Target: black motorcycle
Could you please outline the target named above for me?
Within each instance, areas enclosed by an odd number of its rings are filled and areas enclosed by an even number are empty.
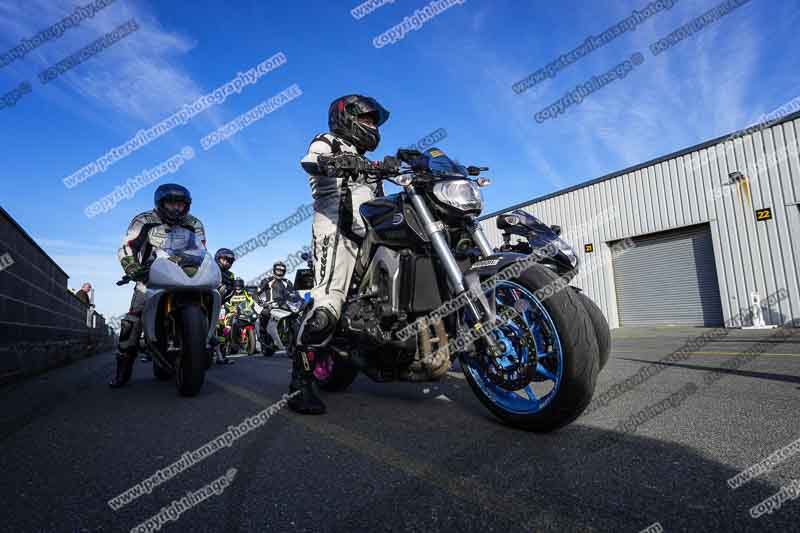
[[[561,239],[561,226],[549,226],[530,213],[519,209],[507,214],[498,215],[495,226],[503,232],[503,244],[494,252],[516,252],[528,255],[538,254],[539,263],[550,269],[561,278],[571,281],[579,272],[579,261],[572,246]],[[600,369],[602,370],[608,361],[610,353],[610,328],[604,315],[597,305],[577,287],[570,286],[585,307],[593,324],[599,349]],[[523,238],[514,244],[510,243],[515,235]]]
[[[591,319],[575,290],[563,290],[563,280],[551,269],[529,260],[526,254],[513,251],[494,252],[476,219],[484,207],[480,188],[491,182],[480,173],[489,169],[473,166],[465,167],[446,156],[441,150],[432,147],[423,153],[413,150],[398,150],[396,157],[386,157],[382,164],[334,156],[320,156],[319,163],[328,175],[348,176],[352,179],[387,180],[403,188],[401,192],[364,203],[359,210],[368,230],[360,248],[349,291],[334,336],[323,351],[311,349],[318,367],[327,360],[322,379],[315,370],[322,389],[332,391],[347,389],[360,370],[376,382],[441,380],[457,357],[471,389],[492,413],[515,427],[536,431],[551,431],[576,419],[591,400],[600,366],[598,346]],[[298,275],[294,286],[299,290],[308,289]]]

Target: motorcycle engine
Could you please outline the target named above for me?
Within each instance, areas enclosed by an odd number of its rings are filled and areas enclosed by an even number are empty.
[[[382,345],[391,341],[391,334],[382,328],[380,321],[380,305],[372,301],[372,299],[363,298],[352,302],[345,306],[343,312],[343,321],[346,325],[349,333],[356,336],[360,341],[372,345]]]

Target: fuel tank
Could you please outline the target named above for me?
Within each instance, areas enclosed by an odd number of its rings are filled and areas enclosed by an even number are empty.
[[[394,248],[414,248],[431,241],[424,232],[410,202],[404,193],[398,193],[363,203],[360,208],[360,214],[365,222],[368,231],[373,234],[370,239],[375,244],[379,244]]]

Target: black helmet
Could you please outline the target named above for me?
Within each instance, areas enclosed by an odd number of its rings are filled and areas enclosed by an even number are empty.
[[[160,218],[165,222],[172,225],[183,223],[190,210],[191,202],[192,201],[190,192],[183,186],[176,184],[163,184],[156,189],[154,196],[154,204]],[[166,209],[163,204],[168,201],[171,202],[176,202],[180,201],[185,203],[185,208],[180,211]]]
[[[348,95],[334,100],[329,109],[329,127],[330,131],[353,143],[361,151],[371,151],[376,149],[380,140],[379,128],[389,117],[389,112],[378,103],[375,99],[360,95]],[[373,126],[366,125],[358,119],[367,114],[372,120]]]
[[[287,268],[286,264],[281,261],[279,261],[273,264],[273,274],[279,278],[283,278],[287,272]]]
[[[243,279],[241,278],[236,278],[233,283],[234,292],[235,291],[244,290],[245,284]]]
[[[229,270],[232,265],[235,261],[235,256],[234,252],[229,249],[225,248],[220,248],[215,254],[214,258],[218,265],[224,270]],[[228,259],[228,266],[224,266],[219,262],[223,258]]]

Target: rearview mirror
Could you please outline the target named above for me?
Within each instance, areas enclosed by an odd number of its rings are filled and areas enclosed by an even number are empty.
[[[398,149],[396,154],[396,158],[402,161],[410,164],[412,160],[423,156],[423,153],[415,149]]]
[[[298,269],[295,274],[294,287],[295,290],[300,291],[311,290],[314,286],[314,280],[313,271],[310,269]]]
[[[467,169],[468,175],[472,176],[476,176],[480,175],[480,173],[484,171],[488,171],[490,169],[487,167],[483,167],[469,166]]]
[[[557,225],[552,225],[551,228],[557,236],[560,236],[562,231],[561,227]]]

